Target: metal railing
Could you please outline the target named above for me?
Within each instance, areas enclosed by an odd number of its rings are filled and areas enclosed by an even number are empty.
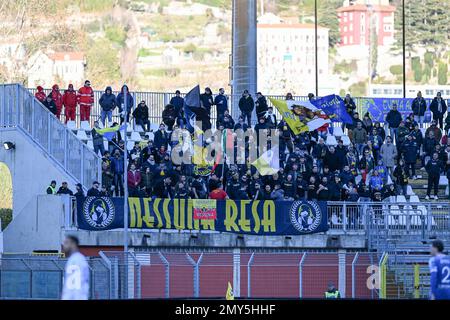
[[[63,287],[64,269],[67,259],[56,257],[4,257],[0,258],[0,299],[60,299]],[[90,271],[90,299],[110,299],[110,282],[109,280],[110,270],[103,260],[98,258],[91,258],[88,260]]]
[[[17,84],[9,84],[7,85],[0,85],[0,127],[16,127],[27,136],[40,148],[44,151],[51,160],[73,179],[86,187],[91,185],[93,181],[101,181],[101,159],[80,140],[62,123],[51,113],[25,88]]]
[[[162,120],[162,113],[164,108],[175,94],[166,92],[148,92],[130,91],[130,93],[133,97],[134,103],[133,109],[142,100],[146,102],[149,109],[149,119],[151,123],[159,124]],[[101,108],[99,104],[99,100],[104,91],[98,90],[94,90],[94,103],[91,112],[91,126],[94,121],[99,119],[101,114]],[[367,110],[364,109],[364,104],[368,98],[364,97],[353,97],[356,107],[356,111],[362,116]],[[227,95],[229,109],[232,116],[236,121],[240,114],[233,114],[233,110],[238,110],[238,108],[232,108],[233,101],[239,101],[240,95]],[[266,95],[268,106],[273,106],[269,99],[272,98],[282,100],[286,99],[284,95]],[[211,111],[211,120],[214,125],[217,119],[215,106]],[[293,98],[298,101],[308,101],[308,96],[294,96]],[[118,122],[120,121],[118,110],[116,109],[113,115],[113,121]],[[274,112],[278,119],[282,117],[274,106]],[[34,95],[37,89],[31,88],[30,87],[29,91]],[[77,114],[76,121],[78,126],[80,125],[79,114]],[[50,93],[52,89],[43,89],[46,94]],[[254,117],[251,121],[255,124],[258,120]],[[115,95],[119,94],[119,91],[112,91]],[[182,92],[181,96],[184,97],[186,94]],[[65,120],[64,115],[61,115],[62,119]]]

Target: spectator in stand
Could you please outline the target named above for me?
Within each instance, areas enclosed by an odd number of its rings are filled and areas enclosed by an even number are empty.
[[[235,123],[228,110],[225,110],[221,116],[219,117],[218,118],[216,125],[218,127],[224,126],[222,127],[225,129],[232,129],[235,127]]]
[[[273,112],[273,107],[270,106],[263,116],[265,118],[267,126],[270,129],[276,129],[277,127],[277,120],[276,116]]]
[[[375,160],[372,153],[369,149],[365,149],[362,157],[359,163],[359,167],[361,171],[362,179],[362,181],[366,182],[368,176],[371,171],[375,168],[376,164],[375,165]]]
[[[426,200],[430,199],[431,190],[433,187],[434,195],[434,200],[438,200],[438,192],[440,176],[441,170],[443,169],[443,165],[441,161],[440,159],[439,161],[439,153],[435,152],[432,157],[427,163],[425,167],[428,174],[428,180]]]
[[[55,114],[58,119],[60,119],[60,117],[63,105],[63,98],[60,92],[59,87],[56,83],[55,85],[53,85],[51,93],[49,94],[54,102],[55,102],[56,108],[56,114]]]
[[[106,127],[106,118],[108,118],[108,124],[112,123],[112,116],[113,112],[116,107],[116,96],[112,93],[112,89],[110,86],[106,87],[105,91],[102,95],[99,100],[100,108],[101,106],[101,121],[104,127]]]
[[[329,196],[328,200],[331,201],[341,201],[342,199],[343,189],[343,185],[340,179],[339,175],[334,175],[329,185]]]
[[[401,148],[410,132],[408,128],[406,127],[405,122],[406,121],[401,121],[399,127],[397,131],[397,140],[396,145],[399,152]]]
[[[356,105],[353,100],[350,94],[346,94],[345,98],[344,99],[344,104],[347,112],[352,118],[356,109]]]
[[[371,176],[369,180],[369,184],[370,190],[373,194],[374,193],[378,191],[382,191],[384,184],[382,177],[379,174],[378,170],[373,170],[373,174]]]
[[[52,180],[50,184],[47,188],[46,190],[46,194],[51,195],[55,195],[57,191],[56,188],[56,181],[54,180]]]
[[[173,96],[168,104],[174,105],[177,116],[178,120],[179,118],[178,125],[180,125],[180,121],[184,120],[183,119],[184,109],[183,111],[184,105],[184,99],[185,98],[181,97],[181,94],[179,90],[176,90],[174,98]]]
[[[294,98],[292,94],[293,93],[287,93],[285,99],[286,100],[294,100]]]
[[[69,84],[67,89],[64,93],[62,98],[63,102],[64,109],[65,115],[65,124],[69,121],[75,121],[76,116],[77,100],[77,94],[72,84]]]
[[[367,131],[363,128],[363,124],[360,120],[359,122],[358,120],[356,128],[352,130],[352,141],[356,148],[356,149],[360,155],[361,154],[364,146],[368,141]]]
[[[45,95],[44,88],[41,86],[37,86],[37,92],[35,94],[35,98],[41,102],[42,103],[44,102],[46,98],[46,93]]]
[[[433,131],[429,131],[424,140],[423,143],[422,164],[422,168],[424,168],[426,163],[430,160],[432,156],[435,151],[435,148],[438,143],[435,138],[434,136],[434,132]]]
[[[256,95],[257,100],[255,102],[255,106],[256,116],[258,119],[265,116],[265,115],[268,110],[268,106],[267,101],[265,96],[263,96],[261,92],[258,92]]]
[[[94,127],[91,131],[92,140],[94,149],[94,153],[98,154],[99,150],[101,155],[102,156],[103,156],[105,152],[103,140],[103,135],[100,134],[96,131],[100,129],[101,129],[98,121],[95,121],[94,123]]]
[[[358,112],[354,112],[352,121],[353,120],[351,124],[346,124],[346,127],[348,131],[348,135],[350,140],[353,141],[353,131],[356,127],[357,129],[358,122],[363,122],[359,119],[359,115]]]
[[[417,142],[418,146],[419,151],[423,144],[423,135],[421,129],[420,129],[418,124],[416,124],[414,128],[410,133],[412,136],[413,134],[414,140]]]
[[[384,191],[382,195],[382,198],[385,199],[391,197],[395,197],[399,194],[398,193],[394,185],[392,184],[388,184],[384,189]]]
[[[57,113],[57,109],[56,105],[51,96],[52,95],[48,95],[44,101],[43,104],[52,114],[56,115]]]
[[[403,144],[402,147],[402,154],[404,158],[408,172],[409,172],[409,169],[411,173],[409,177],[411,179],[417,179],[416,174],[415,168],[417,159],[418,149],[417,142],[413,140],[413,136],[408,134],[407,139]]]
[[[216,105],[217,116],[217,120],[218,119],[223,116],[228,109],[228,98],[226,97],[224,88],[220,88],[219,90],[219,94],[215,97],[214,101],[214,105]]]
[[[148,106],[147,106],[145,101],[141,101],[137,107],[133,112],[132,115],[135,120],[136,124],[136,125],[140,125],[143,129],[144,131],[148,132],[150,131],[149,110]]]
[[[441,128],[440,130],[438,126],[437,128],[437,121],[435,120],[434,119],[431,123],[430,127],[426,129],[425,134],[425,136],[429,136],[429,132],[433,132],[434,138],[439,145],[440,142],[442,137],[442,133]]]
[[[77,184],[76,185],[76,193],[73,195],[76,197],[77,201],[80,201],[84,199],[85,197],[85,195],[81,184],[79,183]]]
[[[123,178],[124,174],[124,161],[123,152],[122,152],[118,149],[116,149],[113,154],[113,158],[111,160],[111,168],[112,172],[114,175],[114,183],[115,195],[121,198],[124,194]]]
[[[159,150],[162,147],[160,146],[164,146],[167,149],[169,142],[169,135],[165,129],[165,124],[163,123],[161,123],[158,130],[154,133],[154,142],[155,148]]]
[[[172,199],[174,196],[172,185],[172,181],[171,177],[166,177],[162,179],[157,183],[156,184],[154,188],[154,196],[157,198],[167,198]]]
[[[140,171],[137,170],[135,164],[131,164],[127,174],[127,178],[129,195],[131,197],[138,197],[139,195],[139,187],[141,183],[141,175]]]
[[[241,116],[244,120],[247,119],[247,123],[250,128],[251,126],[251,121],[252,113],[254,109],[254,101],[250,94],[249,94],[248,90],[244,90],[243,94],[239,101],[239,108],[241,112]]]
[[[176,112],[175,107],[172,105],[169,104],[165,106],[165,107],[162,114],[162,119],[164,123],[167,127],[169,131],[172,131],[176,120],[177,115]]]
[[[430,105],[430,109],[433,114],[433,120],[434,120],[439,123],[439,127],[442,129],[444,128],[443,123],[443,117],[447,110],[447,106],[445,101],[442,97],[440,92],[438,92],[437,95],[432,101]]]
[[[115,188],[114,185],[114,174],[111,169],[110,165],[110,161],[109,160],[107,161],[103,161],[102,164],[102,183],[106,190],[111,197],[113,193]]]
[[[366,131],[367,133],[371,133],[372,131],[373,123],[369,113],[367,112],[368,113],[364,114],[362,122],[363,123],[363,127]]]
[[[56,194],[61,195],[65,194],[68,195],[73,196],[73,192],[68,188],[68,183],[66,182],[62,182],[62,184],[60,188],[58,190]]]
[[[397,144],[397,134],[398,128],[402,119],[401,113],[397,110],[397,104],[393,102],[392,108],[388,113],[386,116],[386,123],[387,121],[389,127],[390,135],[395,141]]]
[[[209,194],[209,199],[222,200],[230,199],[229,198],[227,194],[223,189],[221,184],[217,184],[219,185],[215,185]]]
[[[99,189],[100,185],[98,181],[94,181],[91,188],[89,189],[87,193],[87,197],[98,197],[102,196],[101,193],[101,191]]]
[[[80,107],[80,120],[83,121],[89,121],[90,117],[91,108],[92,108],[94,101],[94,92],[92,88],[91,89],[91,84],[89,80],[86,80],[83,87],[82,87],[78,90],[77,101]]]
[[[414,119],[418,124],[419,122],[421,129],[423,126],[424,121],[424,117],[427,107],[426,102],[422,95],[421,91],[418,91],[417,96],[413,101],[411,107],[414,115]]]
[[[396,166],[394,170],[393,175],[395,177],[395,181],[397,188],[402,195],[406,196],[407,194],[408,179],[409,175],[409,170],[405,163],[403,159],[400,159],[397,166]]]
[[[208,116],[209,117],[210,117],[211,111],[212,106],[214,105],[214,101],[212,92],[210,88],[208,87],[206,87],[204,93],[200,95],[200,100],[202,107],[206,109]]]
[[[123,85],[121,89],[121,92],[117,95],[116,100],[116,106],[118,106],[121,120],[120,123],[121,124],[125,122],[129,122],[130,115],[134,105],[134,100],[132,95],[131,94],[127,85]],[[126,111],[125,108],[125,101],[126,103]],[[125,93],[126,90],[126,95]]]
[[[392,140],[390,136],[389,136],[387,137],[386,138],[386,142],[381,146],[380,151],[380,156],[387,169],[388,173],[392,175],[396,160],[398,155],[397,148],[392,144]]]
[[[369,137],[368,139],[371,143],[371,144],[373,151],[373,155],[376,163],[377,163],[379,159],[379,155],[380,149],[383,143],[383,140],[381,136],[379,136],[377,129],[374,127],[373,126],[372,132]]]

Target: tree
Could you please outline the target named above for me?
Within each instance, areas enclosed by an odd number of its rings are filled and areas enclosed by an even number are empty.
[[[337,12],[337,9],[342,6],[342,0],[318,0],[318,25],[324,27],[329,28],[329,46],[333,47],[340,42],[339,20]]]

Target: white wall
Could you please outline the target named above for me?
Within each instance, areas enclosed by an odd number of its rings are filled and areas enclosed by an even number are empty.
[[[56,180],[58,189],[62,181],[68,182],[69,188],[74,192],[76,182],[69,177],[62,169],[54,164],[52,160],[48,158],[44,152],[40,149],[24,134],[16,128],[2,128],[0,131],[0,161],[6,164],[11,172],[13,188],[13,216],[22,211],[25,205],[37,195],[46,194],[46,190],[51,180]],[[14,142],[16,146],[15,150],[6,151],[3,147],[3,142],[8,141]]]

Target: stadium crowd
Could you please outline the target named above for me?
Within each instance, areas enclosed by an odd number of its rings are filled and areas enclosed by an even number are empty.
[[[345,107],[354,122],[342,126],[350,140],[348,144],[338,136],[335,144],[326,144],[328,136],[332,136],[335,129],[327,124],[317,130],[295,135],[284,119],[278,119],[264,96],[259,91],[254,98],[246,89],[239,101],[240,116],[235,119],[230,115],[228,98],[222,88],[215,97],[209,87],[200,96],[201,105],[209,122],[212,107],[216,107],[216,129],[221,130],[227,129],[260,130],[275,129],[280,138],[279,147],[280,170],[275,175],[263,176],[247,160],[245,164],[217,165],[200,170],[193,164],[175,165],[171,160],[170,150],[179,142],[171,136],[176,128],[184,128],[187,122],[183,111],[184,99],[178,90],[162,113],[162,122],[150,138],[148,134],[129,151],[126,147],[121,132],[116,131],[106,150],[103,145],[103,136],[97,132],[100,123],[96,121],[91,133],[95,152],[102,155],[102,185],[95,181],[87,196],[124,196],[124,174],[127,178],[129,195],[137,197],[234,199],[273,200],[292,200],[297,199],[343,201],[380,201],[388,197],[407,193],[409,181],[417,178],[416,163],[421,163],[422,171],[427,173],[428,179],[427,199],[438,199],[438,190],[440,175],[446,176],[450,182],[450,140],[447,135],[450,128],[450,112],[443,120],[447,110],[446,102],[439,93],[428,106],[420,91],[412,103],[412,112],[405,119],[394,104],[385,117],[385,123],[374,122],[368,112],[361,117],[352,98],[349,94],[344,98]],[[35,97],[59,118],[64,107],[66,121],[75,119],[76,107],[80,106],[81,121],[89,120],[94,97],[90,82],[86,81],[84,86],[77,91],[71,85],[62,95],[57,84],[47,96],[39,86]],[[125,85],[116,97],[113,93],[111,87],[107,87],[99,102],[101,109],[100,120],[104,126],[112,123],[112,127],[119,124],[112,121],[113,110],[118,109],[121,123],[134,121],[146,131],[150,131],[149,109],[145,101],[141,101],[135,109],[133,97]],[[65,182],[58,191],[53,180],[46,192],[50,194],[64,193],[73,194]],[[433,120],[426,130],[422,129],[427,108],[433,113]],[[77,184],[76,196],[84,196],[82,186]],[[127,172],[123,169],[125,155],[129,164]],[[257,122],[253,127],[251,119],[255,111]],[[246,151],[253,141],[246,140]],[[286,100],[294,99],[291,94],[286,94]],[[309,94],[309,100],[315,99],[314,94]]]

